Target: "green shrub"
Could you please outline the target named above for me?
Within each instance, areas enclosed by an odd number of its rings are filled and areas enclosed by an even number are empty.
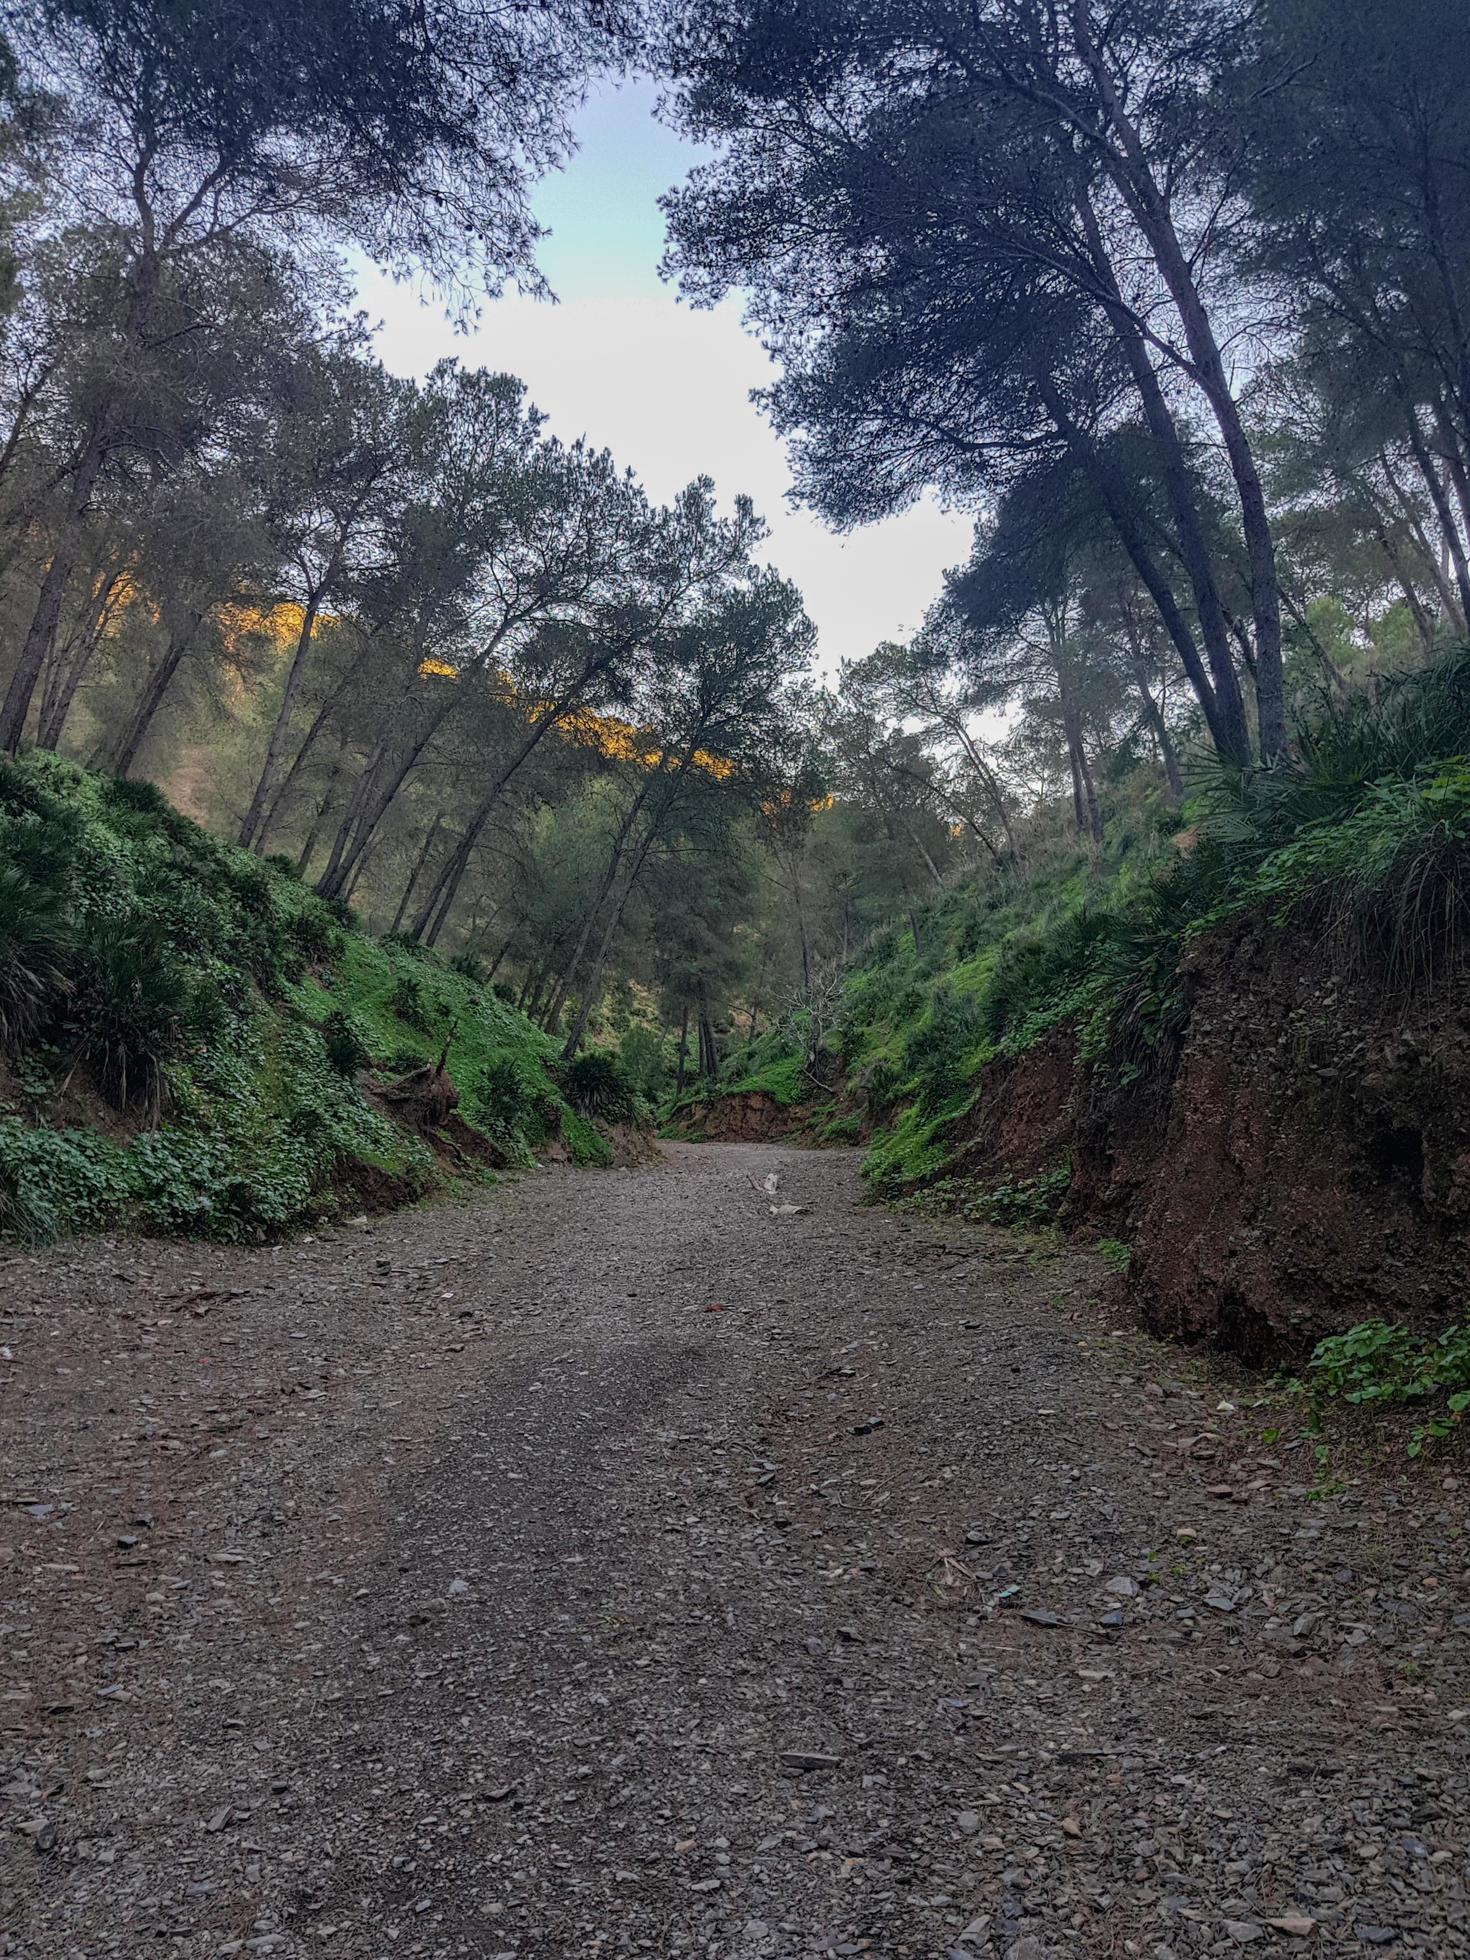
[[[342,935],[324,906],[309,906],[287,918],[284,928],[285,939],[292,952],[308,965],[316,967],[328,967],[340,960],[342,949]]]
[[[651,1104],[659,1102],[668,1086],[671,1073],[666,1039],[660,1031],[642,1024],[634,1024],[625,1030],[619,1042],[618,1058],[624,1073],[637,1096]]]
[[[157,1114],[164,1100],[164,1068],[182,1049],[192,1016],[200,1012],[196,989],[171,947],[148,921],[133,917],[94,925],[83,948],[72,1014],[78,1048],[100,1093],[119,1110],[145,1106]]]
[[[434,1055],[438,1025],[454,1021],[451,1069],[465,1094],[465,1119],[496,1131],[514,1157],[567,1120],[573,1152],[596,1161],[607,1153],[596,1131],[570,1114],[549,1073],[550,1044],[521,1017],[420,948],[392,952],[337,925],[351,915],[306,893],[281,864],[259,861],[215,839],[167,805],[151,785],[116,785],[50,754],[0,766],[0,998],[17,1052],[8,1066],[24,1097],[29,1119],[8,1118],[0,1135],[0,1236],[37,1238],[111,1226],[256,1241],[361,1202],[361,1177],[408,1199],[443,1179],[433,1152],[361,1093],[356,1078],[371,1049],[404,1074]],[[85,1068],[116,1107],[148,1111],[159,1122],[126,1145],[44,1127],[62,1083]],[[421,1024],[421,1040],[394,1016],[397,1008]],[[494,1119],[478,1099],[489,1088]]]
[[[98,1135],[87,1131],[58,1131],[33,1127],[11,1117],[0,1117],[0,1234],[39,1243],[68,1232],[100,1229],[114,1222],[128,1197],[125,1152]]]
[[[934,991],[928,1013],[906,1038],[902,1065],[916,1083],[920,1107],[932,1112],[954,1098],[976,1071],[975,1051],[983,1040],[981,1012],[975,1000],[942,983]]]
[[[581,1166],[608,1165],[613,1161],[611,1148],[606,1140],[589,1120],[571,1111],[566,1117],[563,1126],[564,1137],[573,1162]]]
[[[1094,1249],[1103,1260],[1118,1274],[1125,1276],[1130,1272],[1132,1263],[1132,1250],[1126,1243],[1110,1237],[1105,1237],[1098,1240]]]
[[[55,1015],[68,985],[68,970],[73,951],[73,935],[64,891],[37,884],[14,864],[0,861],[0,1048],[13,1055]]]
[[[401,973],[396,977],[388,1002],[390,1010],[404,1025],[428,1033],[430,1026],[430,1013],[421,978],[416,973]]]
[[[507,1134],[522,1129],[535,1108],[535,1095],[520,1066],[511,1056],[501,1056],[490,1061],[481,1073],[476,1086],[477,1102],[486,1120],[500,1133]]]
[[[977,1196],[975,1204],[980,1215],[997,1223],[1026,1228],[1037,1228],[1054,1222],[1065,1199],[1070,1183],[1070,1168],[1064,1166],[1052,1171],[1017,1180],[1008,1180]]]
[[[352,1078],[371,1060],[365,1037],[355,1017],[345,1007],[331,1010],[322,1025],[321,1033],[328,1060],[334,1070],[343,1077]]]
[[[577,1056],[564,1070],[564,1089],[573,1109],[583,1117],[612,1123],[633,1121],[636,1111],[635,1091],[617,1057],[605,1051],[587,1050]]]
[[[1407,1452],[1416,1457],[1427,1443],[1448,1437],[1470,1411],[1470,1323],[1453,1326],[1435,1338],[1416,1333],[1404,1326],[1373,1319],[1317,1343],[1302,1381],[1295,1386],[1310,1399],[1317,1419],[1326,1405],[1339,1400],[1353,1405],[1433,1404],[1433,1413],[1412,1429]]]
[[[157,786],[151,780],[106,776],[99,778],[99,794],[103,803],[114,811],[141,814],[156,822],[173,813],[172,807]]]

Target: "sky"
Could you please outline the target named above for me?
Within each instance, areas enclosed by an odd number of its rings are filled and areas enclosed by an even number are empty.
[[[578,117],[579,151],[566,170],[544,181],[533,203],[548,233],[538,258],[558,301],[553,305],[515,291],[485,306],[468,333],[454,327],[439,304],[367,267],[360,275],[360,302],[378,326],[378,352],[391,371],[420,376],[444,355],[519,375],[556,434],[569,441],[583,436],[633,470],[656,501],[666,501],[697,474],[713,477],[722,504],[747,493],[771,529],[764,555],[799,586],[819,634],[818,663],[825,673],[917,628],[945,572],[969,552],[970,520],[928,504],[843,537],[786,501],[791,481],[783,447],[748,396],[775,372],[731,298],[713,310],[694,310],[657,273],[664,240],[658,196],[683,177],[697,152],[654,119],[652,83],[597,89]]]

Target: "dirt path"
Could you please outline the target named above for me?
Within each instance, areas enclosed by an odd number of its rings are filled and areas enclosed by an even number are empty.
[[[1262,1443],[1269,1418],[1171,1352],[1111,1330],[1091,1261],[857,1208],[856,1158],[749,1146],[673,1146],[664,1165],[600,1174],[547,1171],[472,1207],[420,1213],[269,1251],[97,1243],[0,1261],[4,1441],[0,1645],[5,1677],[0,1952],[13,1955],[601,1956],[1078,1955],[1470,1950],[1464,1787],[1470,1679],[1463,1493],[1442,1467],[1392,1474],[1313,1502],[1311,1453]],[[802,1215],[775,1218],[751,1181],[775,1168]]]

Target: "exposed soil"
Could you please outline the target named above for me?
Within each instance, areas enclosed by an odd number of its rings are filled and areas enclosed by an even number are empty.
[[[92,1242],[0,1264],[0,1392],[4,1398],[2,1950],[12,1955],[605,1956],[1078,1956],[1386,1950],[1450,1956],[1470,1948],[1464,1792],[1470,1689],[1464,1494],[1447,1461],[1366,1472],[1314,1500],[1317,1466],[1258,1387],[1110,1326],[1096,1265],[1077,1252],[860,1209],[852,1154],[678,1144],[661,1164],[596,1173],[546,1170],[472,1204],[397,1216],[276,1250]]]
[[[1417,993],[1387,988],[1381,976],[1343,977],[1312,943],[1250,921],[1199,941],[1186,960],[1189,1018],[1179,1047],[1127,1084],[1107,1065],[1077,1064],[1075,1031],[1056,1028],[1018,1057],[998,1059],[985,1070],[972,1111],[954,1126],[955,1170],[981,1182],[1070,1164],[1069,1220],[1127,1241],[1133,1250],[1132,1287],[1145,1323],[1159,1335],[1218,1346],[1255,1365],[1299,1358],[1322,1336],[1374,1315],[1437,1329],[1463,1314],[1470,1261],[1470,967],[1443,973]]]
[[[810,1103],[786,1104],[767,1091],[745,1091],[712,1097],[709,1101],[687,1105],[680,1111],[679,1124],[688,1134],[710,1142],[770,1142],[794,1137],[805,1129],[813,1113]]]
[[[1164,1122],[1151,1125],[1161,1150],[1135,1201],[1139,1297],[1155,1332],[1194,1339],[1203,1334],[1251,1359],[1301,1350],[1322,1334],[1377,1314],[1438,1329],[1464,1314],[1470,1261],[1470,968],[1461,967],[1407,998],[1377,977],[1335,978],[1318,946],[1250,924],[1195,948],[1186,968],[1192,995],[1188,1033]]]

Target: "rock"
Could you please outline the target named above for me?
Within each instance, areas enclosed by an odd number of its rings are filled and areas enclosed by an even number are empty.
[[[1059,1628],[1065,1623],[1059,1615],[1044,1609],[1024,1609],[1020,1616],[1025,1621],[1042,1628]]]
[[[973,1811],[967,1810],[959,1813],[956,1817],[956,1826],[963,1833],[968,1835],[973,1834],[978,1830],[980,1821],[978,1814]]]
[[[1267,1924],[1273,1930],[1298,1938],[1308,1937],[1315,1928],[1317,1922],[1312,1918],[1302,1913],[1294,1911],[1268,1919]]]
[[[1137,1597],[1141,1589],[1137,1581],[1126,1575],[1113,1576],[1107,1583],[1104,1590],[1115,1596],[1128,1598]]]
[[[794,1749],[783,1751],[780,1758],[783,1766],[802,1771],[809,1771],[836,1768],[840,1763],[841,1757],[833,1753],[811,1750]]]
[[[1263,1935],[1263,1926],[1251,1921],[1227,1920],[1225,1924],[1225,1931],[1230,1938],[1241,1944],[1252,1942]]]

